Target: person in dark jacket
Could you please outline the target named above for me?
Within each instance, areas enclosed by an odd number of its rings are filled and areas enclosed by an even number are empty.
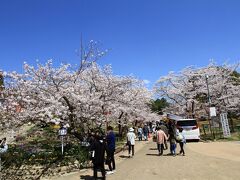
[[[145,142],[146,141],[148,141],[148,137],[149,131],[147,124],[145,124],[143,128],[143,133]]]
[[[114,157],[115,149],[115,135],[113,131],[113,128],[110,126],[108,126],[107,129],[107,134],[106,138],[107,146],[107,163],[110,171],[108,172],[107,173],[107,174],[111,174],[114,173],[115,167],[115,161]]]
[[[95,139],[90,149],[93,153],[92,154],[93,172],[94,180],[97,179],[97,170],[100,169],[102,174],[103,179],[105,180],[106,178],[105,174],[106,174],[104,166],[104,160],[106,149],[107,149],[106,146],[105,142],[103,141],[103,137],[99,135],[99,132],[96,132],[95,137]]]

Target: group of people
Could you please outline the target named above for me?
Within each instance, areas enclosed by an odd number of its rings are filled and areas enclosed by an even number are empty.
[[[101,131],[96,131],[94,135],[91,137],[93,137],[90,141],[90,146],[91,158],[93,165],[93,175],[94,179],[97,179],[97,174],[98,170],[100,170],[102,175],[102,178],[105,179],[106,175],[113,174],[116,170],[115,160],[114,156],[116,145],[116,139],[115,135],[111,126],[107,126],[107,132],[106,136],[105,136],[99,132]],[[126,139],[127,139],[126,145],[128,146],[128,152],[129,158],[134,156],[134,149],[136,136],[134,132],[134,130],[131,126],[128,131]],[[106,172],[104,165],[106,164],[108,165],[109,171]],[[105,157],[105,152],[107,156]]]
[[[146,142],[148,139],[150,131],[150,127],[148,125],[147,127],[147,123],[146,125],[145,123],[143,127],[139,126],[137,131],[139,132],[137,132],[139,141],[145,140]]]
[[[157,147],[160,157],[163,153],[164,148],[165,150],[169,148],[168,147],[167,141],[169,140],[170,146],[170,154],[174,156],[176,156],[176,151],[177,143],[179,143],[180,149],[180,150],[179,154],[185,156],[184,145],[186,142],[186,140],[182,132],[183,132],[183,130],[182,128],[178,129],[174,127],[176,126],[170,121],[169,122],[167,125],[163,123],[161,123],[157,126],[155,131],[154,134],[154,140],[155,140],[157,144]]]
[[[91,157],[93,165],[93,171],[94,179],[97,179],[97,171],[100,170],[102,174],[103,179],[106,179],[106,174],[113,174],[116,168],[114,155],[116,146],[116,140],[115,135],[113,131],[113,127],[109,126],[107,128],[107,133],[105,137],[100,131],[96,131],[91,141],[90,146]],[[156,127],[152,128],[153,138],[156,142],[159,155],[163,155],[164,150],[168,149],[168,145],[167,141],[171,142],[170,143],[170,152],[174,157],[176,154],[176,149],[178,142],[180,146],[180,150],[179,154],[185,155],[184,146],[186,142],[184,135],[182,133],[182,129],[177,130],[173,123],[169,122],[168,124],[161,123],[156,125]],[[146,123],[143,127],[138,126],[137,133],[137,137],[136,137],[134,128],[130,127],[128,131],[126,139],[127,139],[126,145],[128,146],[128,156],[129,158],[134,156],[134,152],[135,140],[138,136],[139,141],[146,140],[147,142],[150,132],[149,128]],[[108,165],[109,171],[106,172],[104,165],[106,164]],[[105,153],[108,154],[105,159]]]
[[[157,144],[157,148],[160,156],[161,154],[162,156],[164,150],[168,149],[168,145],[167,141],[169,141],[170,145],[170,153],[174,156],[176,155],[176,151],[177,143],[179,143],[180,149],[179,155],[180,154],[185,155],[184,146],[184,145],[186,142],[184,135],[182,133],[183,129],[177,129],[172,121],[169,121],[168,124],[167,124],[163,122],[158,122],[155,126],[151,126],[151,127],[146,124],[144,124],[143,128],[142,126],[138,126],[137,133],[139,142],[140,141],[144,140],[147,141],[148,139],[150,131],[151,133],[152,131],[153,135],[154,142],[155,140]]]
[[[90,144],[91,159],[93,164],[93,173],[94,179],[97,179],[97,171],[100,170],[102,174],[102,178],[105,179],[106,179],[106,174],[111,174],[115,172],[115,160],[114,156],[115,150],[115,134],[113,133],[113,129],[110,125],[108,128],[107,126],[107,135],[105,136],[98,131],[96,131]],[[105,167],[105,163],[108,165],[109,169],[110,170],[106,173]],[[105,158],[105,153],[107,154],[107,158]]]

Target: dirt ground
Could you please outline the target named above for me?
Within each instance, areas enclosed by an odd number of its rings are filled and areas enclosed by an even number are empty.
[[[136,155],[132,158],[127,158],[128,153],[127,150],[116,155],[116,159],[117,163],[116,167],[117,171],[113,174],[107,176],[107,180],[156,180],[163,180],[167,179],[172,180],[233,180],[238,180],[240,177],[240,142],[219,142],[201,143],[203,142],[195,143],[187,143],[185,147],[186,152],[186,156],[177,155],[175,157],[168,155],[169,150],[165,150],[163,156],[158,156],[155,143],[151,141],[146,142],[137,142],[136,147]],[[52,179],[65,180],[75,180],[79,179],[92,180],[92,170],[86,170],[81,172],[69,174],[59,177],[52,178]]]

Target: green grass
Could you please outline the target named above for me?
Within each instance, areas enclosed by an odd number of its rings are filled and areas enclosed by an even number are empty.
[[[233,141],[240,141],[240,132],[234,132],[236,133],[231,133],[231,137],[227,138],[224,138],[224,140]]]
[[[19,167],[27,165],[35,165],[46,166],[50,164],[56,164],[61,166],[75,163],[76,161],[79,162],[79,166],[83,162],[87,161],[88,157],[88,150],[85,148],[80,146],[77,140],[70,136],[69,135],[68,140],[65,140],[64,155],[61,154],[61,142],[58,136],[56,129],[51,128],[50,126],[42,128],[35,126],[29,130],[24,137],[19,137],[17,142],[13,145],[10,144],[7,152],[2,157],[3,166],[2,169],[7,170],[8,168]]]
[[[217,140],[222,141],[220,140],[229,141],[239,141],[240,139],[240,118],[233,118],[233,127],[234,131],[235,132],[231,133],[231,137],[227,138],[224,138],[223,136],[223,132],[221,128],[212,128],[213,131],[215,135],[215,140]],[[199,123],[202,125],[200,125],[201,139],[206,140],[214,140],[214,139],[210,132],[209,128],[208,121],[207,121]],[[205,128],[205,132],[204,134],[203,125]],[[229,125],[231,126],[230,119],[229,120]],[[229,128],[232,129],[231,127]]]
[[[213,131],[215,135],[215,140],[219,141],[223,140],[228,141],[240,141],[240,131],[236,131],[233,133],[231,133],[231,137],[227,138],[224,138],[222,130],[221,130],[218,128],[212,128]],[[214,139],[210,132],[206,132],[206,134],[202,133],[201,134],[201,139],[204,140],[214,140]],[[202,130],[201,132],[203,132]]]

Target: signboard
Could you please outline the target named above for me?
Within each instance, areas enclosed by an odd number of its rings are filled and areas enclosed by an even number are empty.
[[[214,107],[210,107],[210,117],[212,117],[216,116],[216,108]]]
[[[223,134],[224,137],[231,137],[231,135],[228,121],[227,117],[227,113],[222,113],[221,115],[220,113],[220,118],[222,126]]]
[[[211,126],[215,128],[219,128],[220,124],[219,117],[215,116],[216,117],[212,117],[210,123],[211,121]]]
[[[65,136],[67,133],[67,129],[66,128],[63,128],[59,129],[59,135],[61,136]]]

